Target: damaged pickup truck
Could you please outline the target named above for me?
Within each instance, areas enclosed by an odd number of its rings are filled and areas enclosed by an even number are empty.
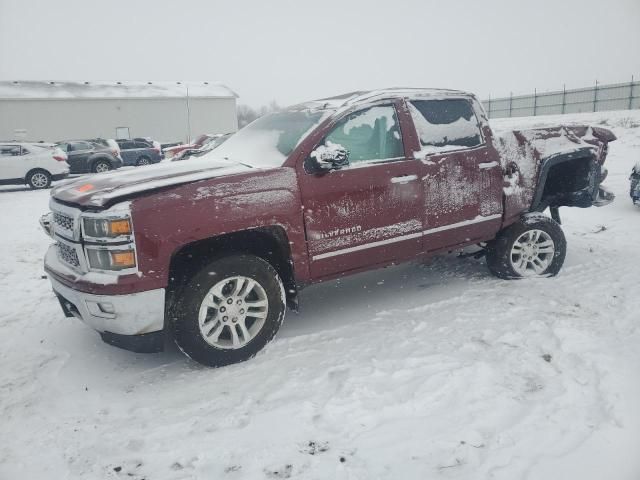
[[[607,173],[603,165],[613,134],[606,129],[584,126],[562,126],[494,134],[480,104],[473,95],[458,91],[423,89],[392,89],[355,93],[301,104],[256,120],[208,155],[186,162],[172,163],[78,179],[53,189],[49,213],[40,221],[55,241],[46,254],[45,267],[65,315],[77,317],[100,333],[105,342],[139,352],[160,351],[166,338],[173,339],[185,354],[204,365],[220,366],[250,359],[272,339],[282,323],[286,308],[297,308],[297,294],[306,285],[369,269],[429,256],[474,244],[484,245],[490,272],[504,279],[558,274],[565,258],[566,242],[559,223],[558,207],[604,205],[614,198],[600,185]],[[552,217],[541,214],[548,208]]]

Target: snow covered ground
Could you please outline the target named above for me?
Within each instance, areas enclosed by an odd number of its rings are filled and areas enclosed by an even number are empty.
[[[628,174],[640,155],[640,111],[493,121],[498,128],[552,124],[559,121],[586,121],[611,127],[620,139],[611,146],[607,184],[618,196],[613,204],[600,209],[561,209],[569,249],[564,269],[557,278],[502,281],[490,276],[482,261],[445,256],[424,265],[403,265],[309,288],[303,292],[301,314],[289,314],[277,339],[250,362],[215,370],[199,367],[174,350],[154,355],[135,354],[104,345],[96,333],[78,321],[64,317],[43,275],[42,258],[49,242],[36,221],[47,208],[48,193],[13,187],[0,188],[0,479],[280,479],[593,479],[638,480],[640,473],[640,213],[628,197]]]

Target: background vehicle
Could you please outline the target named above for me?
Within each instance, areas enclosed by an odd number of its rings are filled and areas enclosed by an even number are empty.
[[[634,204],[640,206],[640,161],[634,167],[631,174],[630,179],[630,195]]]
[[[223,144],[234,133],[229,133],[225,134],[220,134],[208,139],[200,148],[194,149],[189,148],[180,152],[173,157],[171,161],[175,161],[184,160],[193,157],[198,157],[203,155]]]
[[[164,156],[170,159],[182,151],[188,149],[197,149],[201,147],[206,141],[215,136],[211,134],[204,134],[197,137],[193,142],[186,144],[181,144],[170,147],[163,149]]]
[[[486,242],[487,267],[496,276],[504,279],[556,275],[565,261],[566,241],[559,223],[559,206],[597,207],[611,202],[614,196],[601,187],[608,144],[616,138],[608,129],[584,126],[566,126],[506,132],[497,137],[475,95],[449,90],[397,89],[357,93],[305,103],[255,120],[208,154],[184,164],[168,163],[146,171],[112,173],[85,183],[82,179],[59,187],[52,193],[51,214],[42,221],[57,242],[46,254],[45,267],[66,316],[76,316],[97,330],[107,343],[138,351],[158,351],[168,333],[188,356],[206,365],[219,366],[250,359],[272,339],[282,322],[287,305],[296,308],[298,290],[308,284]],[[159,211],[181,212],[168,217],[153,214]],[[541,214],[549,207],[553,219]]]
[[[124,165],[129,166],[136,166],[147,165],[160,162],[162,158],[159,145],[155,147],[152,143],[139,139],[132,140],[117,140],[120,147],[120,154]]]
[[[98,138],[94,139],[87,139],[86,141],[93,143],[99,144],[105,147],[108,147],[115,151],[115,156],[120,156],[120,147],[116,140],[112,139],[107,139]]]
[[[30,143],[9,142],[0,144],[0,185],[15,184],[26,184],[35,189],[48,188],[53,180],[58,180],[67,177],[69,173],[69,166],[66,162],[67,155],[58,148],[42,143]]]
[[[116,169],[122,166],[122,161],[116,149],[99,144],[81,140],[79,141],[70,141],[58,142],[56,145],[67,154],[67,162],[70,167],[70,173],[74,174],[83,173],[98,173]]]

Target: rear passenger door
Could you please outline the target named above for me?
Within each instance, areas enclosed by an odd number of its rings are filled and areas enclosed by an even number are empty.
[[[432,251],[476,240],[480,241],[493,236],[501,224],[502,210],[502,171],[495,150],[487,147],[480,122],[475,113],[473,103],[469,97],[440,99],[414,99],[407,103],[418,134],[421,150],[417,155],[420,159],[420,175],[424,192],[424,251]]]

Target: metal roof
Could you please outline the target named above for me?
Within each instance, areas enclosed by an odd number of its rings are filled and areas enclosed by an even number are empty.
[[[187,96],[197,98],[234,98],[238,95],[225,85],[216,82],[202,81],[189,81],[185,82],[177,81],[88,81],[84,82],[68,81],[0,81],[0,98],[5,99],[91,99],[114,98],[183,98]]]

